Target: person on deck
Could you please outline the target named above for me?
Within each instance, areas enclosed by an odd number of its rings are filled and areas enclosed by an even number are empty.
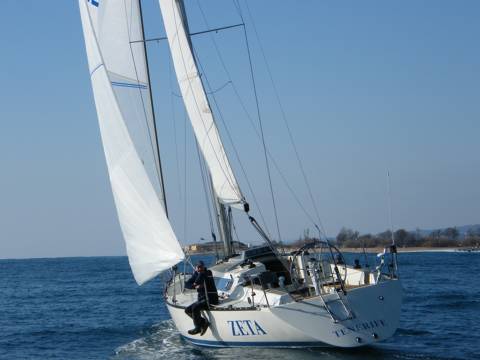
[[[360,261],[357,259],[355,259],[354,262],[354,267],[352,268],[356,269],[360,269],[362,268],[360,264]]]
[[[345,263],[342,255],[338,254],[337,253],[336,260],[336,264],[340,265],[344,265]]]
[[[195,335],[199,333],[202,337],[208,328],[210,322],[201,316],[201,311],[209,309],[209,305],[214,305],[218,304],[218,295],[213,276],[211,271],[207,269],[203,261],[199,261],[196,265],[194,274],[185,284],[186,288],[197,290],[197,301],[192,304],[185,309],[185,313],[193,319],[194,329],[187,331],[191,335]]]

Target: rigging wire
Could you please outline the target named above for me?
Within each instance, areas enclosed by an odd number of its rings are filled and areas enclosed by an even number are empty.
[[[265,146],[263,151],[268,155],[277,171],[286,185],[288,189],[293,196],[300,207],[307,217],[313,222],[318,229],[315,222],[300,201],[298,197],[289,184],[286,178],[278,165],[275,161],[273,157]],[[222,116],[220,117],[227,131],[227,133],[235,151],[236,155],[248,184],[254,200],[260,213],[263,222],[265,223],[264,219],[257,202],[252,188],[249,181],[242,163],[241,162],[231,137],[230,133]],[[234,83],[230,82],[239,102],[248,118],[258,137],[261,139],[263,134],[258,132],[257,127],[253,122],[252,118],[248,112],[244,103],[241,98],[239,93]],[[212,39],[216,49],[217,53],[227,75],[231,81],[231,77],[227,69],[218,49],[216,42]],[[221,112],[217,102],[216,101],[214,95],[212,97],[219,112],[221,114]],[[245,30],[244,30],[244,34],[248,43]],[[207,85],[211,88],[209,84],[207,79]],[[258,97],[257,99],[257,106],[258,104]],[[252,67],[252,73],[253,71],[253,65]],[[278,217],[277,219],[277,225],[278,223]],[[205,22],[207,20],[204,18]],[[273,187],[270,188],[273,190]],[[199,65],[201,66],[201,62]],[[198,60],[198,54],[197,57]],[[268,163],[268,157],[267,160]]]
[[[256,135],[260,139],[260,135],[257,124],[253,120],[253,118],[249,112],[234,82],[217,44],[213,35],[209,35],[214,45],[218,57],[225,73],[230,82],[231,87],[237,100],[246,116]],[[267,150],[268,154],[276,170],[290,193],[304,214],[319,231],[316,221],[306,209],[293,189],[272,154]],[[230,134],[229,129],[221,115],[220,118],[227,132],[227,134],[235,152],[237,159],[239,162],[244,176],[246,180],[256,206],[259,211],[260,217],[267,233],[270,237],[267,225],[256,199],[255,195],[237,151]],[[208,21],[202,8],[199,1],[197,3],[207,28],[210,28]],[[218,110],[221,114],[218,104],[216,104]],[[326,239],[326,234],[324,230],[323,234]],[[216,103],[215,97],[213,102]],[[234,5],[237,6],[234,1]]]
[[[143,113],[146,125],[148,136],[150,140],[150,145],[153,154],[156,171],[161,193],[161,200],[164,206],[165,212],[168,218],[168,211],[164,183],[162,168],[160,157],[160,151],[156,127],[155,112],[152,97],[152,92],[146,46],[144,41],[143,46],[145,58],[145,62],[150,101],[152,115],[153,129],[150,129],[150,125],[148,119],[144,97],[142,91],[142,89],[138,88],[139,93],[142,104]],[[138,85],[141,83],[139,78],[137,66],[133,52],[131,37],[130,38],[133,23],[132,18],[127,16],[128,12],[126,3],[124,0],[124,6],[126,25],[128,29],[128,33],[130,53],[135,73],[135,79]],[[145,38],[145,34],[141,4],[139,0],[140,24],[143,38]],[[132,7],[130,10],[130,15],[134,14]]]
[[[395,245],[394,229],[393,225],[392,208],[391,190],[390,177],[390,173],[388,169],[387,170],[387,189],[389,216],[389,222],[391,234],[392,245]]]
[[[242,162],[238,151],[233,141],[233,137],[225,120],[223,114],[214,94],[211,94],[212,99],[216,109],[218,116],[224,127],[226,131],[227,136],[232,147],[234,151],[235,156],[240,166],[243,175],[246,180],[249,189],[260,216],[265,226],[266,222],[254,192],[250,181],[247,175],[246,170]],[[205,84],[208,89],[212,89],[210,83],[207,77],[205,76],[202,64],[197,53],[195,51],[195,56],[197,60],[198,65],[204,75],[203,77],[205,80]]]
[[[245,179],[253,200],[262,222],[268,234],[269,233],[267,225],[256,196],[244,166],[234,142],[230,131],[225,120],[222,112],[214,94],[214,92],[210,91],[209,93],[217,110],[218,116],[224,127],[229,141],[234,151],[235,156]],[[217,55],[226,74],[228,79],[227,85],[230,84],[234,90],[239,101],[248,118],[251,118],[235,86],[221,54],[217,44],[211,33],[210,38],[214,45]],[[198,53],[194,50],[194,54],[198,65],[203,75],[203,78],[208,89],[211,90],[211,85],[206,75]],[[199,8],[206,26],[208,30],[210,27],[204,12],[199,2],[197,2]]]
[[[267,173],[270,192],[274,213],[278,238],[280,242],[282,241],[281,236],[277,210],[272,180],[269,161],[268,162],[267,148],[264,134],[263,123],[261,115],[258,97],[254,72],[251,53],[246,28],[246,26],[243,26],[243,30],[248,57],[250,73],[255,101],[256,107],[257,116],[260,130],[261,138],[264,154]],[[239,8],[239,14],[241,19],[244,24],[245,22],[242,13]]]
[[[323,236],[328,242],[328,238],[316,205],[310,185],[307,179],[306,174],[294,141],[292,142],[293,138],[283,107],[281,104],[277,90],[263,49],[256,27],[247,4],[247,7],[252,24],[255,31],[256,37],[260,47],[269,76],[282,112],[282,116],[284,116],[284,120],[291,141],[295,151],[295,154],[299,163],[302,174],[306,183],[307,189],[310,196],[317,220],[315,220],[302,204],[299,198],[291,186],[270,152],[269,155],[277,171],[280,175],[285,185],[307,218],[311,221],[313,225],[318,231],[321,238]],[[242,107],[257,135],[260,139],[260,135],[256,125],[254,123],[251,116],[241,101]],[[239,0],[233,0],[233,4],[242,19],[242,13]],[[317,221],[320,226],[317,225]]]
[[[187,198],[188,200],[187,191],[187,120],[188,122],[186,111],[184,113],[184,203],[183,230],[184,240],[186,243],[187,239]]]
[[[233,215],[231,219],[231,224],[233,231],[234,234],[238,245],[240,245],[240,237],[238,235],[234,220],[234,219]]]
[[[232,209],[229,205],[228,207],[227,214],[227,220],[228,218],[227,224],[228,226],[228,230],[230,234],[231,244],[231,250],[233,254],[236,254],[235,245],[234,241],[232,237],[233,218],[232,213]],[[238,241],[238,236],[237,239]]]
[[[299,196],[295,192],[286,177],[275,159],[271,153],[267,148],[267,153],[275,169],[278,173],[284,184],[306,217],[311,221],[314,226],[318,229],[318,227],[314,219],[311,215],[306,209],[301,202]],[[260,140],[260,134],[252,118],[246,113],[250,123],[256,135]],[[324,238],[326,235],[324,232]]]
[[[171,94],[171,108],[174,137],[175,153],[176,170],[177,174],[177,178],[180,179],[180,171],[179,156],[179,152],[177,136],[176,115],[174,99],[173,85],[172,76],[173,69],[172,68],[172,63],[170,59],[169,64],[169,82]],[[182,198],[182,192],[181,185],[180,181],[177,181],[178,191],[179,191],[179,195],[180,201]]]
[[[205,198],[209,221],[210,229],[213,242],[214,241],[216,260],[219,261],[218,251],[216,241],[216,236],[214,228],[213,220],[212,211],[210,207],[211,203],[209,200],[209,195],[211,195],[210,188],[207,183],[208,172],[207,171],[205,161],[202,156],[201,153],[198,142],[195,140],[196,147],[200,170],[202,181],[202,186],[203,184]]]
[[[216,237],[212,217],[212,213],[208,199],[210,188],[207,184],[207,173],[205,161],[201,155],[198,143],[194,138],[198,157],[200,170],[208,214],[211,235],[214,242],[216,242]],[[185,193],[184,204],[184,235],[186,241],[186,213],[187,209],[186,196],[187,187],[186,180],[186,166],[187,162],[186,157],[187,135],[186,136],[187,128],[187,115],[184,113],[184,161],[184,177],[185,181],[184,188]],[[176,133],[175,114],[173,98],[176,94],[173,92],[172,79],[172,69],[170,66],[170,72],[169,76],[171,92],[171,101],[174,124],[174,136],[176,152],[177,168],[178,178],[180,178],[179,162],[178,157],[178,147]],[[216,257],[218,261],[218,250],[215,243]],[[179,180],[178,184],[181,198],[181,183]],[[177,96],[181,98],[183,96],[179,95]]]
[[[284,108],[280,99],[279,93],[276,85],[261,41],[252,15],[250,9],[248,5],[248,1],[245,1],[247,12],[252,25],[253,30],[257,40],[269,77],[282,117],[289,136],[290,141],[292,145],[299,167],[311,201],[312,205],[319,224],[325,235],[325,232],[313,194],[310,184],[306,175],[305,169],[302,161],[289,124]]]
[[[219,92],[229,85],[231,81],[227,81],[227,82],[218,88],[209,92],[207,92],[207,94],[212,95],[218,92]]]
[[[273,156],[271,152],[267,148],[267,153],[275,169],[278,173],[284,184],[306,217],[311,221],[314,226],[318,229],[315,219],[311,215],[306,209],[303,205],[298,195],[297,195],[288,181],[284,173]],[[223,117],[217,103],[214,98],[214,103],[216,106],[220,116],[218,117],[221,119],[224,126],[227,134],[236,154],[237,159],[241,165],[242,170],[243,174],[247,181],[248,186],[252,194],[254,202],[258,209],[264,226],[268,236],[270,236],[265,220],[263,216],[252,188],[242,164],[240,160],[236,149],[234,146],[229,129],[227,125],[224,121]],[[249,114],[244,107],[245,112],[250,124],[259,140],[261,139],[260,134],[258,129],[252,118]],[[230,85],[234,86],[233,81]],[[324,234],[325,238],[327,236]],[[208,81],[207,84],[208,87]]]
[[[243,198],[241,192],[236,183],[234,176],[228,170],[229,166],[228,159],[220,159],[217,153],[214,151],[213,153],[216,159],[219,166],[231,188],[236,194],[239,198]],[[204,128],[204,131],[208,134],[210,133],[211,129],[206,126],[202,112],[199,105],[198,100],[193,90],[192,79],[189,77],[187,77],[189,88],[194,100],[195,108]],[[180,38],[177,39],[178,46],[183,67],[186,74],[188,74],[188,70],[184,53],[183,53],[181,44],[180,43]],[[183,27],[188,34],[188,24],[183,22],[187,19],[178,18],[174,15],[175,28],[179,30],[179,25]],[[189,44],[190,50],[193,54],[193,47],[191,44],[191,39],[187,35],[187,40]],[[212,148],[215,148],[212,142],[212,140],[207,134],[206,138]],[[215,124],[215,120],[212,116],[213,123]],[[216,140],[221,143],[220,139]],[[202,82],[201,77],[199,82]],[[172,6],[176,6],[173,3]],[[181,22],[179,24],[178,19]],[[217,138],[219,135],[217,132]]]

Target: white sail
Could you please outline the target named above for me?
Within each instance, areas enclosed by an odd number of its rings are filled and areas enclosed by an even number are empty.
[[[212,112],[206,95],[190,45],[188,33],[188,27],[184,22],[182,3],[177,0],[159,0],[162,15],[176,73],[182,97],[198,143],[210,171],[213,185],[216,195],[223,204],[239,204],[243,202],[243,197],[232,170],[213,118]]]
[[[131,43],[131,41],[143,40],[143,34],[138,0],[107,1],[79,0],[82,23],[95,102],[109,175],[120,224],[124,236],[131,269],[138,284],[144,283],[183,259],[184,254],[167,218],[163,203],[158,163],[154,146],[153,119],[145,54],[142,42]]]

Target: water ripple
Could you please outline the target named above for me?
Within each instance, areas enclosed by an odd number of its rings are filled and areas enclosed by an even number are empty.
[[[162,299],[163,283],[159,278],[139,288],[133,280],[126,257],[13,260],[0,260],[0,359],[121,359],[166,359],[170,360],[211,359],[294,359],[357,360],[363,359],[428,360],[475,359],[480,352],[480,279],[474,275],[465,280],[465,274],[475,274],[479,264],[479,254],[434,253],[428,254],[415,253],[399,255],[401,276],[405,291],[400,328],[392,339],[373,347],[350,350],[320,349],[213,349],[194,346],[183,340],[169,317]]]

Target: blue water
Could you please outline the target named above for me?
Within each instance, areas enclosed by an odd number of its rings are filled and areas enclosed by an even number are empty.
[[[413,253],[399,255],[401,275],[405,291],[400,328],[392,339],[377,346],[353,350],[249,349],[208,349],[194,346],[183,341],[170,320],[162,298],[163,280],[158,279],[138,288],[133,280],[126,257],[72,258],[17,260],[0,260],[0,359],[9,359],[231,359],[235,358],[270,359],[480,359],[480,254],[450,253]]]

